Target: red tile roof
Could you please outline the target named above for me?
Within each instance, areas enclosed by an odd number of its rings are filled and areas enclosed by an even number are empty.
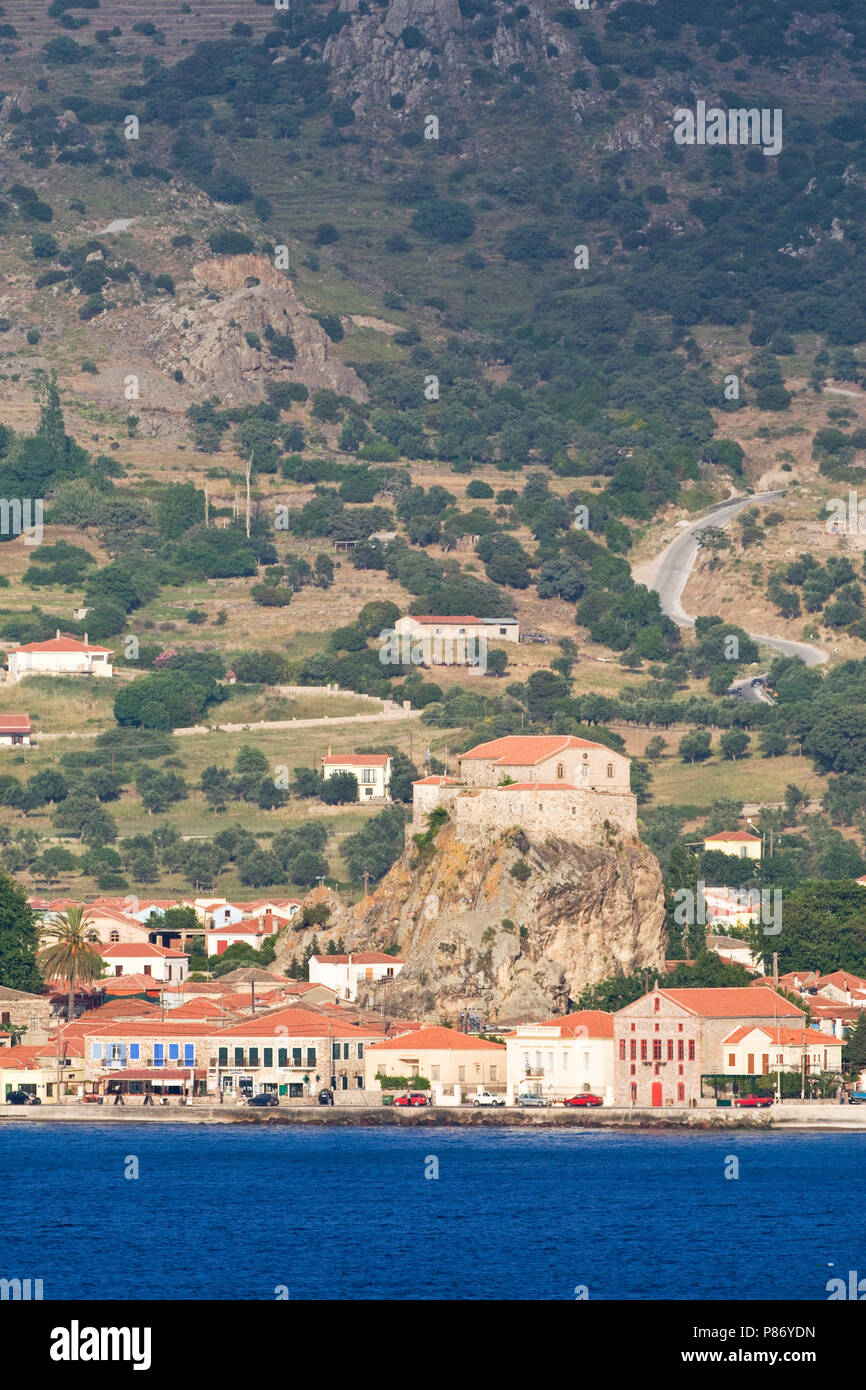
[[[270,1013],[259,1015],[221,1030],[214,1038],[249,1037],[327,1037],[329,1032],[332,1036],[347,1039],[355,1038],[362,1041],[381,1037],[381,1029],[364,1028],[340,1022],[332,1017],[299,1005],[290,1005]]]
[[[490,760],[504,764],[532,766],[569,749],[595,749],[604,748],[606,752],[613,752],[605,745],[573,736],[521,736],[504,737],[480,744],[458,756],[458,761],[478,759]]]
[[[844,1042],[816,1029],[806,1028],[796,1028],[759,1024],[750,1024],[741,1026],[725,1038],[722,1045],[734,1045],[753,1032],[761,1032],[773,1042],[780,1044],[793,1044],[799,1046],[817,1044],[844,1046]]]
[[[456,779],[451,778],[447,776],[431,774],[422,778],[413,780],[413,785],[433,785],[454,784]]]
[[[423,624],[441,624],[445,625],[468,624],[476,624],[483,621],[473,615],[410,615],[415,622]]]
[[[342,756],[329,755],[322,758],[322,764],[329,766],[337,765],[358,766],[378,766],[385,767],[390,759],[390,755],[384,754],[361,755],[351,754]]]
[[[403,1034],[374,1045],[375,1050],[384,1049],[405,1051],[428,1050],[459,1051],[482,1050],[504,1052],[504,1045],[448,1028],[432,1026]]]
[[[29,715],[15,714],[0,714],[0,733],[22,733],[31,731],[31,723]]]
[[[89,653],[88,652],[111,654],[111,650],[103,647],[84,643],[74,638],[62,637],[39,642],[25,644],[18,646],[7,648],[7,654],[21,652]]]
[[[750,986],[745,987],[691,988],[663,988],[658,992],[693,1013],[705,1017],[733,1017],[778,1016],[801,1017],[804,1011],[796,1007],[772,989]]]
[[[106,993],[113,995],[134,994],[143,992],[152,993],[158,992],[166,986],[168,982],[156,979],[155,977],[142,974],[128,974],[95,983]]]
[[[353,953],[351,957],[353,964],[363,965],[382,964],[404,964],[404,959],[373,951]],[[324,954],[320,953],[310,958],[321,964],[348,964],[350,959],[349,954]]]
[[[714,841],[727,842],[738,842],[761,843],[761,837],[741,830],[734,831],[723,831],[704,837],[704,842]]]
[[[135,942],[133,943],[116,943],[96,946],[98,953],[104,957],[146,958],[173,959],[188,959],[187,953],[151,944],[147,942]]]
[[[575,1011],[567,1015],[546,1019],[539,1026],[559,1025],[561,1037],[586,1036],[592,1038],[612,1038],[614,1030],[613,1025],[613,1015],[599,1010]]]

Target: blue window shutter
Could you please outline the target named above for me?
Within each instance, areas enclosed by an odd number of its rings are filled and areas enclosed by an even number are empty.
[[[184,1064],[188,1066],[194,1065],[194,1044],[186,1043],[184,1046]]]
[[[127,1062],[126,1045],[124,1044],[120,1044],[119,1051],[119,1058],[121,1065],[125,1067]]]
[[[103,1053],[102,1044],[98,1043],[92,1043],[92,1056],[94,1060],[101,1060]]]
[[[154,1043],[154,1067],[163,1067],[164,1048],[164,1044],[160,1043]]]
[[[140,1059],[140,1044],[136,1043],[131,1043],[129,1047],[129,1057],[130,1061]]]
[[[176,1043],[170,1043],[168,1054],[170,1060],[179,1060],[179,1045]]]

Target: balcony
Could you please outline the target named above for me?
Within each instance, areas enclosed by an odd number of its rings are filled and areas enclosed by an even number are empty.
[[[524,1067],[522,1073],[523,1078],[528,1079],[543,1079],[545,1075],[545,1069],[536,1067]]]

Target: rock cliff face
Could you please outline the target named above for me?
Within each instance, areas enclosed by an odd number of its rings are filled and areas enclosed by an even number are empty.
[[[221,293],[219,299],[198,298],[193,309],[182,302],[182,296],[151,311],[158,321],[148,340],[148,353],[165,371],[180,367],[191,387],[207,387],[228,403],[259,399],[266,379],[290,379],[304,383],[311,391],[328,387],[360,401],[366,399],[366,388],[356,373],[331,354],[329,340],[321,326],[298,301],[291,281],[264,256],[243,255],[205,260],[192,269],[197,286]],[[297,356],[291,364],[282,362],[248,343],[246,333],[256,334],[263,340],[267,327],[293,338]]]
[[[404,96],[406,110],[410,111],[429,98],[429,85],[424,79],[440,70],[444,73],[462,69],[465,56],[459,37],[463,31],[463,18],[457,0],[391,0],[383,19],[378,11],[366,16],[359,15],[357,0],[344,0],[343,11],[354,13],[352,23],[328,39],[324,52],[324,60],[340,72],[363,72],[362,90],[355,100],[356,111],[377,111],[393,94]],[[406,28],[417,29],[427,42],[421,47],[407,48],[400,37]]]
[[[533,845],[522,831],[513,831],[478,851],[460,843],[447,823],[440,831],[431,858],[420,864],[414,846],[400,858],[375,892],[350,914],[343,912],[332,923],[357,951],[396,945],[407,965],[396,981],[386,987],[389,1011],[451,1023],[464,1008],[491,1020],[531,1015],[537,1018],[565,1010],[567,1000],[620,969],[625,972],[662,965],[665,946],[663,888],[657,859],[637,840],[586,848],[557,838]],[[378,1004],[382,995],[371,989],[370,1003]]]

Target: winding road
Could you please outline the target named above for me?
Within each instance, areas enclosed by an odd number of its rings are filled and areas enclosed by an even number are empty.
[[[698,520],[687,523],[653,562],[640,568],[638,580],[659,593],[662,611],[680,627],[694,626],[695,619],[687,614],[682,607],[681,598],[698,553],[696,533],[709,526],[724,527],[745,508],[758,503],[779,500],[784,494],[782,490],[729,499],[718,504]],[[817,646],[751,631],[753,640],[786,656],[799,657],[809,667],[827,662],[827,653]]]

